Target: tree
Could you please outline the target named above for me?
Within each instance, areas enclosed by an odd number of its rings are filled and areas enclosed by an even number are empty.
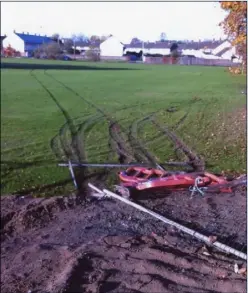
[[[56,59],[62,52],[59,44],[55,43],[48,43],[50,44],[45,44],[41,46],[35,50],[34,55],[37,58],[41,58],[39,57],[45,56],[49,59]]]
[[[10,43],[7,47],[8,48],[4,48],[3,51],[3,55],[6,57],[17,57],[21,56],[20,52],[11,47]]]
[[[74,41],[77,42],[88,42],[89,40],[89,38],[85,35],[82,33],[78,33],[80,34],[73,34],[71,38],[73,41],[74,43]]]
[[[177,43],[173,43],[170,48],[170,52],[172,57],[179,57],[180,55],[180,53],[178,49],[178,44]]]
[[[87,58],[89,61],[93,61],[95,62],[100,61],[100,54],[97,49],[92,46],[90,46],[89,50],[87,50],[85,54]]]
[[[57,33],[54,33],[51,38],[55,41],[58,42],[60,37],[61,36]]]
[[[161,42],[165,42],[167,38],[166,34],[163,32],[160,34],[160,40]]]
[[[100,37],[100,41],[102,42],[106,41],[109,37],[110,36],[106,36],[104,35]]]
[[[247,58],[246,42],[247,34],[247,2],[242,1],[240,2],[235,1],[233,2],[220,2],[221,8],[228,12],[228,13],[223,22],[220,24],[223,28],[233,46],[236,46],[237,53],[241,56],[244,67],[246,70]]]
[[[64,42],[64,50],[68,52],[71,52],[72,48],[74,44],[72,39],[66,39]]]
[[[90,38],[90,42],[93,42],[101,40],[100,39],[100,37],[96,35],[92,35]]]
[[[131,44],[135,44],[143,42],[139,39],[140,38],[135,37],[133,39],[132,37]]]

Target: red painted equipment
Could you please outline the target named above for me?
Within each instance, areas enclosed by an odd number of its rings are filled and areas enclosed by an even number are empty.
[[[140,167],[131,167],[126,170],[119,173],[119,178],[121,182],[121,186],[117,186],[117,190],[123,195],[129,197],[129,189],[133,188],[137,190],[143,190],[156,188],[163,188],[169,190],[180,190],[192,188],[195,186],[198,188],[213,188],[217,191],[228,193],[233,191],[228,185],[228,181],[224,177],[220,177],[213,174],[207,172],[201,173],[171,172],[163,171],[159,170]]]

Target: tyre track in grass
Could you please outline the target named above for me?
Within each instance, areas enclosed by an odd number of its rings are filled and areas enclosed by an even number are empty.
[[[129,128],[129,133],[130,141],[132,144],[134,149],[139,149],[138,157],[142,156],[143,153],[143,159],[145,156],[146,160],[148,158],[150,159],[148,161],[152,162],[155,166],[158,161],[160,159],[153,155],[148,151],[148,147],[149,143],[154,142],[156,142],[157,139],[161,139],[161,134],[157,134],[148,141],[145,142],[138,138],[138,130],[140,130],[142,124],[143,126],[146,121],[150,121],[155,115],[161,111],[162,110],[160,110],[152,112],[143,118],[134,121]],[[173,130],[175,130],[181,126],[181,125],[185,120],[190,112],[190,109],[179,119],[179,121],[173,126]],[[133,138],[135,138],[135,141],[133,141]],[[137,143],[138,141],[138,145],[137,147]],[[192,104],[190,107],[191,108]]]
[[[152,113],[140,119],[133,122],[129,128],[129,140],[132,146],[135,151],[135,155],[137,159],[141,160],[143,162],[151,163],[155,166],[156,166],[158,159],[153,156],[147,149],[145,146],[145,144],[140,140],[139,140],[137,132],[138,132],[138,127],[141,122],[147,120],[153,115],[157,112],[152,112]],[[135,138],[135,140],[132,139]]]
[[[85,133],[90,131],[88,130],[97,123],[100,123],[103,118],[105,117],[97,115],[92,116],[94,117],[90,116],[84,121],[79,123],[80,117],[75,118],[75,121],[77,121],[76,126],[78,129],[78,133],[77,137],[78,141],[78,145],[82,144],[85,146],[82,148],[86,150],[85,144],[87,144],[85,138]],[[111,132],[108,142],[109,150],[107,151],[103,151],[97,154],[99,157],[107,155],[107,161],[112,161],[113,153],[118,153],[119,157],[119,161],[121,161],[121,156],[124,155],[120,145],[118,145],[118,138],[113,137]],[[108,168],[103,168],[103,171],[97,173],[96,179],[106,180],[107,176],[109,173]],[[64,159],[64,154],[60,151],[59,153],[59,147],[52,146],[58,160]],[[68,144],[65,134],[67,130],[67,122],[62,127],[60,131],[63,140]],[[131,108],[133,108],[138,105],[133,105],[131,106],[126,106],[115,110],[115,113]],[[59,144],[60,140],[59,139],[59,135],[56,135],[53,139],[53,145]],[[89,155],[85,150],[88,161],[89,159]],[[130,156],[130,155],[125,153],[125,156]],[[73,159],[77,160],[72,154]],[[106,145],[104,144],[101,146],[103,147]],[[86,170],[89,172],[89,169]]]
[[[99,107],[89,101],[82,96],[74,90],[53,76],[49,74],[45,71],[45,75],[46,75],[61,85],[69,91],[73,93],[75,95],[79,97],[86,103],[97,110],[107,121],[109,125],[109,145],[113,151],[114,149],[117,154],[118,154],[119,158],[119,162],[121,163],[129,161],[134,161],[134,158],[132,154],[132,148],[131,150],[129,143],[122,136],[126,134],[125,133],[122,128],[117,122],[113,120],[111,116],[104,111]],[[104,168],[103,172],[101,174],[97,179],[101,179],[102,180],[106,179],[107,176],[109,172],[107,168]],[[123,108],[119,109],[119,111],[123,110],[134,107],[132,106],[128,106]],[[109,154],[109,159],[111,158],[111,154]]]
[[[75,118],[74,121],[75,126],[77,130],[77,135],[74,140],[74,142],[70,137],[68,140],[68,131],[70,132],[67,121],[59,130],[59,132],[51,141],[51,147],[56,155],[57,159],[65,161],[69,159],[65,155],[65,153],[62,153],[59,147],[55,147],[60,143],[58,142],[62,142],[62,152],[65,148],[66,149],[66,153],[70,152],[70,159],[73,160],[83,159],[85,162],[86,158],[86,154],[81,151],[85,149],[83,138],[84,136],[85,127],[91,125],[93,121],[94,123],[95,116],[91,116],[84,114],[86,118],[79,117]],[[75,152],[75,148],[77,147],[80,153],[79,157]]]
[[[53,93],[49,90],[41,80],[37,78],[38,77],[34,74],[34,70],[33,70],[29,72],[31,73],[30,74],[45,91],[48,95],[53,101],[59,109],[63,115],[67,124],[72,138],[73,138],[74,140],[77,135],[77,129],[75,125],[73,120],[74,120],[69,114],[62,106],[55,97]],[[63,141],[61,141],[62,146],[64,146],[63,150],[67,157],[68,158],[70,158],[71,154],[72,153],[68,150]],[[62,134],[63,126],[61,130],[60,128],[60,137]],[[79,154],[78,150],[75,151],[77,151],[77,155]]]
[[[188,159],[190,164],[195,171],[200,172],[204,171],[205,169],[205,163],[203,159],[204,158],[201,158],[186,145],[183,141],[183,140],[178,137],[174,132],[169,130],[169,129],[166,125],[162,125],[159,123],[153,118],[152,117],[151,121],[157,128],[160,133],[163,134],[171,140],[177,149],[181,151]]]
[[[159,133],[155,135],[152,139],[147,142],[140,142],[145,145],[145,146],[156,140],[161,138],[161,134],[164,135],[172,141],[172,143],[175,147],[175,154],[179,161],[183,160],[187,160],[193,168],[195,170],[205,170],[205,163],[203,159],[190,149],[190,147],[185,144],[182,139],[177,136],[175,132],[184,122],[192,111],[192,106],[198,102],[198,100],[192,100],[188,107],[188,111],[171,127],[171,131],[166,124],[155,122],[155,116],[159,111],[154,112],[140,120],[133,122],[137,125],[132,126],[134,132],[138,140],[139,139],[137,134],[139,129],[144,125],[144,122],[148,121],[152,123],[157,129]],[[204,111],[201,114],[201,120],[204,119]],[[208,105],[205,105],[204,110],[208,107]],[[163,147],[157,149],[161,149]]]
[[[143,150],[147,149],[148,145],[151,143],[153,143],[161,139],[161,133],[157,134],[149,140],[145,141],[145,142],[138,137],[138,130],[142,129],[142,126],[143,128],[145,122],[151,122],[155,115],[161,111],[162,110],[158,110],[158,111],[153,112],[144,117],[133,122],[131,126],[130,127],[130,135],[131,137],[135,137],[138,142],[139,140],[139,144],[143,146]],[[174,131],[180,127],[189,115],[191,109],[189,109],[172,127],[173,131]],[[174,164],[181,163],[182,163],[183,166],[186,162],[177,162]],[[172,166],[173,166],[173,162],[166,162],[169,164]],[[180,156],[177,155],[177,156],[179,160],[181,159]],[[176,154],[178,150],[179,149],[175,149]],[[157,161],[159,161],[159,158],[156,158]],[[149,152],[147,150],[147,152],[149,156]]]
[[[118,136],[118,139],[117,139],[114,125],[118,124],[111,118],[111,117],[95,104],[90,102],[77,92],[53,76],[54,75],[49,74],[45,71],[44,70],[45,75],[46,75],[61,85],[65,88],[70,92],[71,92],[76,96],[83,100],[84,102],[90,106],[95,109],[102,115],[103,115],[109,124],[109,134],[111,138],[113,141],[109,142],[109,144],[112,148],[116,149],[117,153],[119,154],[120,160],[128,154],[124,145],[124,141]],[[130,155],[127,156],[130,157]]]
[[[69,114],[62,106],[58,101],[54,95],[45,85],[34,73],[34,70],[30,70],[30,74],[45,91],[57,106],[63,115],[66,121],[66,126],[67,124],[72,140],[72,148],[74,148],[77,157],[79,161],[87,160],[86,159],[86,157],[84,149],[80,149],[78,145],[78,139],[77,141],[78,134],[78,130],[74,123],[73,119]],[[72,153],[70,149],[65,145],[65,143],[62,138],[63,131],[63,127],[62,127],[59,132],[60,140],[63,151],[67,159],[71,159],[72,155]],[[86,170],[87,169],[83,168],[79,170],[81,171],[80,172],[76,171],[76,179],[79,184],[79,188],[81,188],[81,182],[83,182],[82,178],[84,178],[86,174]],[[50,143],[50,145],[55,142],[53,138]]]
[[[119,162],[123,162],[135,159],[135,157],[133,154],[133,150],[131,145],[130,144],[130,140],[135,141],[135,138],[127,135],[122,126],[107,113],[95,104],[91,102],[86,99],[81,95],[70,87],[65,84],[53,76],[49,74],[45,71],[45,74],[53,79],[63,86],[69,91],[73,93],[93,108],[94,108],[105,117],[109,124],[109,133],[112,139],[114,140],[116,149],[119,155]],[[147,161],[153,165],[153,166],[157,166],[158,165],[155,158],[145,150],[143,149],[141,145],[137,141],[137,145],[139,148],[145,154]],[[127,138],[126,140],[124,137],[125,135]]]
[[[135,144],[135,149],[139,149],[139,152],[143,154],[146,158],[146,162],[150,163],[153,167],[161,167],[158,163],[156,158],[147,150],[143,147],[141,143],[131,134],[127,134],[119,124],[108,114],[95,104],[89,101],[77,92],[53,76],[49,74],[45,71],[45,74],[53,79],[80,98],[89,105],[94,108],[106,118],[109,124],[111,136],[115,142],[117,146],[117,151],[119,155],[119,159],[120,163],[122,163],[134,159],[138,159],[138,162],[142,163],[142,161],[134,155],[129,153],[130,151],[134,152],[134,142]],[[128,136],[128,141],[123,138],[123,134]],[[188,151],[188,147],[184,150]],[[129,146],[131,141],[131,147]]]

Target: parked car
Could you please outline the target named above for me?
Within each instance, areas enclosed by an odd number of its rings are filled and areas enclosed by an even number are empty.
[[[58,60],[69,61],[73,60],[73,59],[66,55],[59,55],[59,57],[58,55],[56,59]]]

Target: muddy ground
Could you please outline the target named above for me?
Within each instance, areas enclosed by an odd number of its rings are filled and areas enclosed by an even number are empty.
[[[246,276],[234,273],[235,262],[240,268],[245,267],[245,262],[210,248],[206,249],[202,243],[123,203],[108,199],[98,200],[90,197],[72,195],[68,197],[58,197],[47,199],[24,198],[16,196],[1,197],[1,292],[10,292],[83,292],[87,293],[116,292],[140,293],[177,292],[229,292],[246,292]],[[139,194],[136,201],[145,206],[208,235],[216,235],[227,244],[246,252],[246,191],[237,191],[230,195],[210,195],[190,197],[190,193],[156,194]]]

